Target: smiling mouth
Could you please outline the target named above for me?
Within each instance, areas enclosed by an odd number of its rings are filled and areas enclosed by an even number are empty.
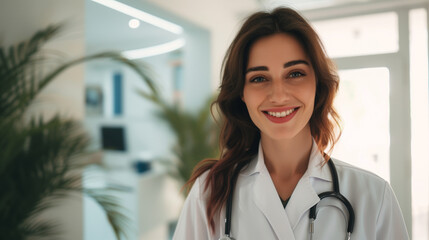
[[[299,108],[297,107],[295,108],[290,109],[283,111],[277,112],[267,111],[263,111],[264,113],[269,115],[273,117],[279,118],[283,118],[288,116],[294,112]]]

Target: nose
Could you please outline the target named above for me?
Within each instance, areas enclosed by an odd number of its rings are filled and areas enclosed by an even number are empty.
[[[269,96],[269,100],[271,103],[280,104],[287,102],[289,100],[290,96],[289,90],[285,83],[280,80],[273,80],[271,86]]]

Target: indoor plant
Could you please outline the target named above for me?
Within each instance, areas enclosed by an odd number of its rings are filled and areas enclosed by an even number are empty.
[[[1,186],[0,195],[0,233],[2,239],[25,239],[29,237],[51,237],[59,233],[59,226],[47,220],[37,218],[43,211],[55,205],[58,199],[65,197],[71,192],[84,193],[97,201],[104,210],[117,238],[125,234],[126,219],[115,199],[106,194],[106,189],[85,189],[80,186],[81,176],[79,172],[88,162],[82,160],[88,146],[89,140],[78,122],[57,115],[48,119],[41,115],[30,114],[28,110],[38,94],[63,71],[77,64],[96,59],[110,59],[127,65],[137,72],[149,87],[152,94],[157,93],[150,79],[146,76],[144,67],[124,58],[119,53],[102,53],[65,62],[61,59],[42,50],[43,45],[57,35],[61,28],[61,25],[53,25],[35,33],[29,40],[21,42],[8,48],[0,46],[0,150],[0,182]]]
[[[149,100],[158,106],[157,115],[163,122],[167,124],[174,134],[176,138],[176,143],[171,150],[174,155],[173,159],[162,159],[160,160],[168,166],[169,173],[183,184],[189,179],[195,167],[201,160],[209,158],[217,158],[219,155],[219,146],[220,120],[216,122],[215,119],[221,119],[213,115],[218,111],[211,111],[211,102],[215,99],[211,96],[201,107],[195,111],[190,111],[182,108],[178,102],[170,104],[162,98],[160,94],[155,91],[149,94],[145,92],[139,91],[140,95]],[[186,195],[187,191],[182,192]]]

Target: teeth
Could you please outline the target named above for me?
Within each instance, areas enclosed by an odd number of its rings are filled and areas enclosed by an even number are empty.
[[[296,109],[292,108],[294,109],[290,109],[286,111],[278,112],[268,112],[269,115],[280,118],[280,117],[284,117],[289,115]]]

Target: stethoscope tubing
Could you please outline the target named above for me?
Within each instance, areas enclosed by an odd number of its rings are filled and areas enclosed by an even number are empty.
[[[230,238],[232,213],[232,206],[233,194],[235,187],[236,180],[240,171],[246,165],[245,163],[241,163],[240,165],[239,163],[234,171],[231,181],[232,181],[231,186],[231,191],[228,196],[226,205],[226,209],[225,228],[225,236],[229,237],[225,239],[232,239],[234,238]]]
[[[349,214],[348,224],[347,229],[347,239],[350,239],[351,233],[353,232],[355,217],[354,210],[350,202],[340,192],[339,185],[338,174],[332,159],[329,159],[328,162],[333,181],[333,191],[323,192],[319,194],[320,201],[325,198],[335,198],[342,202],[345,206]],[[245,164],[239,164],[234,171],[231,181],[231,190],[228,196],[226,204],[225,229],[225,234],[218,240],[235,240],[230,235],[231,231],[232,209],[233,192],[234,192],[236,180],[241,168],[245,166]],[[309,217],[310,219],[310,225],[311,239],[312,235],[313,224],[316,219],[317,215],[316,213],[317,203],[310,209]]]
[[[332,191],[324,192],[319,194],[320,201],[318,202],[322,201],[322,199],[330,197],[335,198],[342,202],[346,207],[349,214],[348,224],[347,228],[347,232],[351,234],[353,231],[354,226],[355,218],[354,210],[351,204],[346,197],[345,197],[340,193],[338,176],[336,168],[332,160],[330,158],[328,161],[328,166],[329,166],[333,181],[333,186],[334,190]],[[315,204],[310,210],[309,214],[309,218],[314,220],[315,221],[317,216],[316,212],[317,204]]]

